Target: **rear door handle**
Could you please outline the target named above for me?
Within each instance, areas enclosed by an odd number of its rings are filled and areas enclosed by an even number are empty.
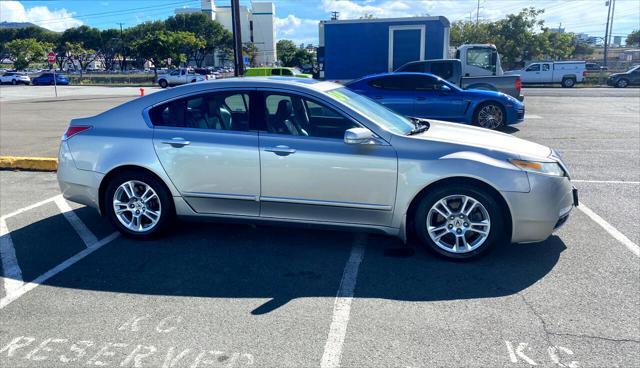
[[[183,138],[176,137],[169,140],[162,141],[163,144],[168,144],[176,148],[180,148],[190,144],[192,142],[183,139]]]
[[[296,152],[296,150],[285,145],[277,145],[279,146],[272,147],[268,147],[264,148],[264,151],[269,152],[275,153],[277,155],[282,156],[286,156],[292,154]]]

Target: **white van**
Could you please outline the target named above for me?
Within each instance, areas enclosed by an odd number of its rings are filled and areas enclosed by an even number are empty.
[[[520,75],[522,84],[544,84],[559,83],[564,87],[571,88],[577,83],[583,83],[586,75],[586,63],[583,61],[560,61],[558,62],[534,62],[530,64],[525,68],[521,70],[510,71],[503,73],[506,75]]]

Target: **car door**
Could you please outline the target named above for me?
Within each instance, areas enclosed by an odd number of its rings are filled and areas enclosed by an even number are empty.
[[[551,63],[542,63],[540,64],[541,68],[538,80],[536,81],[539,83],[545,83],[560,82],[560,80],[561,76],[556,76],[554,75],[553,64]]]
[[[365,89],[365,94],[369,97],[375,100],[393,110],[403,115],[409,116],[413,116],[415,112],[414,108],[415,94],[411,87],[413,84],[413,76],[405,75],[393,75],[393,74],[372,79],[368,83],[369,88]]]
[[[345,129],[362,126],[326,102],[304,95],[274,90],[263,90],[261,101],[266,105],[257,111],[265,111],[260,136],[261,190],[261,217],[297,220],[308,222],[364,224],[387,226],[391,225],[397,180],[397,158],[395,149],[381,139],[374,144],[346,144],[343,139]]]
[[[223,91],[201,93],[181,98],[157,105],[149,110],[149,120],[154,126],[154,134],[153,143],[158,157],[166,173],[188,204],[198,213],[252,216],[259,216],[260,170],[258,148],[258,132],[250,130],[250,101],[254,91],[230,89]]]
[[[428,75],[416,76],[413,80],[413,86],[415,94],[414,116],[424,118],[431,118],[452,121],[462,121],[464,118],[464,110],[462,94],[458,90],[451,87],[441,80]]]
[[[541,68],[540,64],[537,63],[529,65],[526,69],[525,67],[524,71],[521,76],[521,79],[523,83],[539,83],[540,81],[540,72]]]
[[[640,68],[637,68],[631,72],[630,75],[630,84],[635,85],[640,85]]]

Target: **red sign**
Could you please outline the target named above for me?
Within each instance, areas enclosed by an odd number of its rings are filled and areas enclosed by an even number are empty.
[[[48,62],[52,64],[56,62],[56,54],[52,52],[49,52],[47,56],[48,56]]]

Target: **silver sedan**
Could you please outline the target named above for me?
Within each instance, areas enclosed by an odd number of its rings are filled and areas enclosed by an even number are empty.
[[[422,245],[445,257],[460,259],[476,257],[502,242],[541,242],[565,222],[578,198],[561,158],[547,147],[501,133],[444,122],[405,118],[370,100],[334,83],[273,77],[231,79],[187,85],[138,98],[93,117],[73,120],[60,145],[58,179],[64,198],[96,208],[124,234],[138,239],[153,236],[165,229],[175,216],[224,218],[244,221],[300,223],[375,231],[406,239],[412,232]]]

